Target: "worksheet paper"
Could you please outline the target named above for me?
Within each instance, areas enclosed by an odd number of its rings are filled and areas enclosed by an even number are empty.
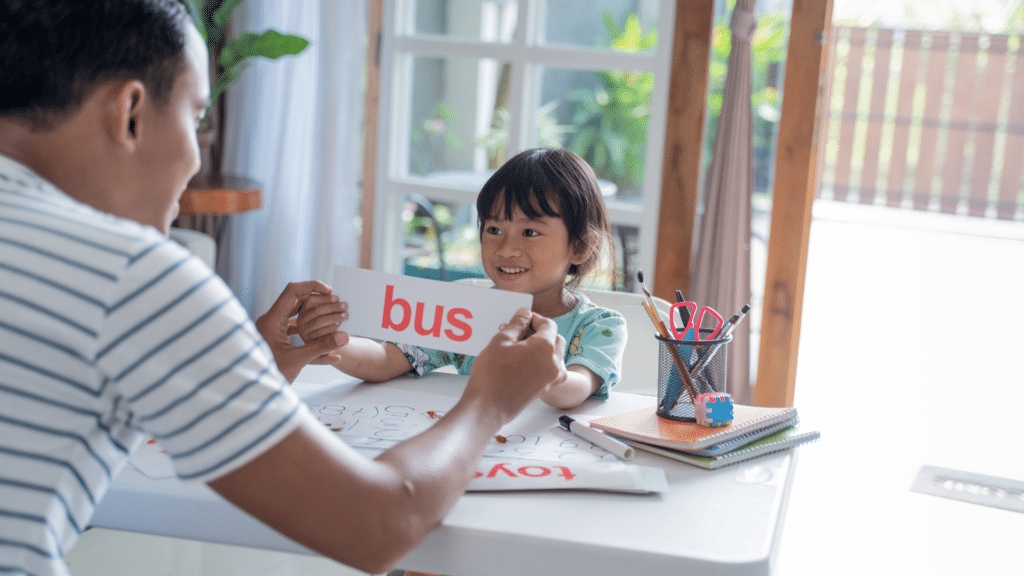
[[[668,492],[668,484],[662,468],[638,466],[624,463],[609,452],[561,428],[557,423],[558,412],[554,410],[528,410],[503,427],[487,446],[467,491],[542,490],[593,490],[632,493]],[[305,399],[311,411],[318,419],[352,446],[378,453],[428,428],[439,420],[457,400],[451,396],[376,387],[372,384],[337,385]]]
[[[527,409],[501,429],[489,443],[477,468],[477,474],[468,487],[468,491],[578,489],[634,493],[667,492],[667,484],[663,469],[626,464],[607,451],[561,428],[557,423],[558,411]],[[439,420],[458,399],[450,396],[380,387],[363,383],[330,385],[322,392],[303,399],[314,416],[349,445],[367,451],[370,457],[428,428]],[[169,458],[155,440],[148,438],[132,454],[130,464],[149,478],[170,478],[175,474]]]
[[[449,396],[379,387],[369,384],[338,385],[305,399],[311,411],[318,419],[352,446],[363,449],[382,451],[428,428],[446,413],[457,399]],[[485,450],[484,457],[581,463],[619,460],[611,453],[561,428],[557,423],[559,412],[553,410],[533,410],[527,409],[501,429]]]

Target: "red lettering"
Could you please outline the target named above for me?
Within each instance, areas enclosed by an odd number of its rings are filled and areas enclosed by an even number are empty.
[[[562,473],[558,475],[564,478],[569,482],[577,476],[571,472],[567,467],[561,466],[556,466],[554,467],[560,469]]]
[[[416,308],[416,314],[415,331],[422,336],[431,335],[434,337],[440,337],[443,312],[444,312],[443,306],[435,306],[434,322],[430,329],[426,329],[423,325],[423,320],[425,303],[417,303]]]
[[[492,478],[496,477],[499,471],[503,472],[509,476],[515,478],[516,474],[507,468],[505,463],[500,463],[495,465],[487,475],[488,478]]]
[[[532,477],[542,477],[547,476],[551,474],[551,470],[545,467],[539,466],[526,466],[520,467],[517,471],[521,474],[525,476]],[[540,471],[537,473],[531,473],[530,471],[536,469]]]
[[[469,324],[459,319],[457,316],[461,315],[468,319],[472,319],[473,316],[469,310],[461,308],[452,308],[447,315],[448,322],[454,328],[463,330],[460,334],[450,329],[445,329],[445,334],[452,340],[459,342],[468,340],[472,334],[472,329]]]
[[[444,307],[436,304],[432,323],[429,327],[425,326],[425,311],[427,304],[420,302],[416,302],[415,319],[414,328],[417,334],[424,336],[429,335],[440,339],[445,317],[452,328],[443,329],[445,335],[453,341],[460,342],[468,340],[472,335],[472,327],[464,320],[472,319],[473,315],[469,310],[462,308],[451,308],[445,316]],[[395,297],[395,287],[390,284],[386,286],[382,322],[381,327],[387,330],[403,331],[407,329],[413,318],[412,304],[405,299]],[[398,306],[401,315],[398,320],[394,320],[394,310]]]
[[[394,290],[394,285],[387,285],[386,289],[382,324],[382,328],[387,329],[393,329],[398,331],[402,331],[406,329],[411,319],[411,306],[406,300],[399,298],[393,298]],[[393,309],[396,304],[402,309],[402,319],[396,323],[392,321],[392,313]]]

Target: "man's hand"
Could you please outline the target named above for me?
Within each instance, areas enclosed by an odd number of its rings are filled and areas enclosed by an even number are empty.
[[[553,385],[561,384],[568,378],[564,361],[565,340],[558,333],[554,321],[521,308],[512,318],[492,339],[486,348],[475,359],[465,394],[466,397],[476,396],[484,400],[501,412],[504,422],[511,420],[532,400],[542,391]]]
[[[341,358],[332,353],[348,342],[348,335],[337,331],[329,332],[302,346],[294,346],[287,336],[297,333],[294,317],[298,314],[304,301],[309,297],[337,299],[331,294],[331,288],[319,281],[312,280],[304,282],[289,283],[269,310],[255,321],[255,325],[272,350],[278,368],[289,381],[293,381],[306,364],[332,364]]]

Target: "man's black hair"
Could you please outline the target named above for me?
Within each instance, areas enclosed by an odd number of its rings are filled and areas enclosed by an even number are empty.
[[[157,103],[166,103],[183,64],[187,25],[191,25],[191,18],[180,0],[0,0],[0,116],[20,118],[39,128],[47,128],[74,111],[97,83],[112,80],[139,79]]]

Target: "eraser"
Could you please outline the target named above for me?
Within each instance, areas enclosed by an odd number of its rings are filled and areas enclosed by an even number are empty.
[[[708,427],[720,427],[730,425],[733,419],[733,403],[730,393],[704,393],[698,395],[694,400],[695,417],[698,424]]]

